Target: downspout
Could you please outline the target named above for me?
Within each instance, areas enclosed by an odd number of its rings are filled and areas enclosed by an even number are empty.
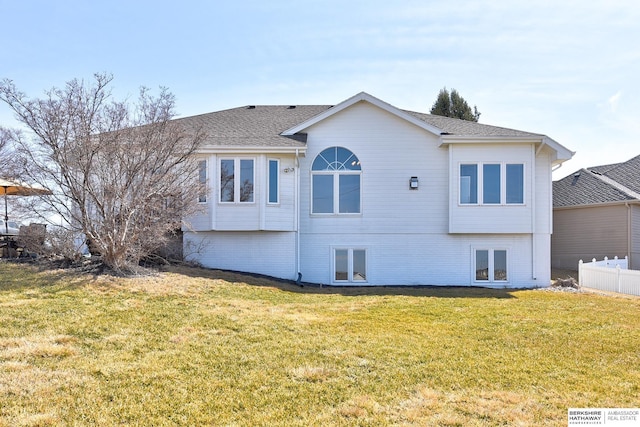
[[[632,211],[631,206],[628,201],[624,203],[627,208],[627,249],[628,263],[627,268],[631,269],[631,268],[635,266],[632,259],[632,229]]]
[[[554,172],[558,170],[562,167],[564,163],[561,163],[555,166],[557,167],[553,168],[552,167],[552,172]]]
[[[295,158],[294,186],[295,190],[296,198],[294,206],[294,217],[295,239],[295,271],[297,274],[296,284],[301,285],[301,281],[302,275],[300,271],[300,232],[299,228],[300,196],[300,186],[299,181],[300,177],[299,166],[300,165],[299,158],[299,151],[296,147]]]
[[[534,147],[532,144],[532,155],[531,170],[528,174],[531,178],[531,240],[531,248],[532,278],[534,281],[537,280],[536,273],[536,237],[535,233],[536,229],[536,208],[537,196],[535,188],[536,172],[536,167],[537,151],[534,151]]]

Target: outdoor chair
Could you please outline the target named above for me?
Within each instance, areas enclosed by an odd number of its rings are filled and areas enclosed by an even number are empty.
[[[32,223],[27,226],[21,226],[16,241],[17,256],[21,257],[34,256],[41,253],[45,242],[46,232],[46,224]]]

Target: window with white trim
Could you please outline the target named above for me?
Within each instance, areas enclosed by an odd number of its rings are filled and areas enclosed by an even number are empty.
[[[497,163],[488,162],[484,163],[464,163],[459,166],[459,204],[466,204],[485,205],[524,204],[524,163]]]
[[[312,165],[312,205],[311,212],[315,214],[359,214],[361,210],[361,167],[359,159],[348,149],[341,147],[332,147],[324,150],[316,157]]]
[[[220,160],[220,202],[225,203],[250,203],[254,202],[254,184],[255,180],[254,163],[254,159],[228,158],[224,158]]]
[[[503,249],[475,249],[474,253],[475,281],[482,282],[504,282],[508,281],[508,273],[507,250]]]
[[[275,159],[269,159],[268,162],[268,200],[267,198],[269,204],[275,204],[279,203],[279,160]]]
[[[207,203],[207,192],[206,188],[207,178],[207,160],[198,160],[198,183],[200,188],[200,192],[198,196],[198,203]]]
[[[338,282],[365,283],[367,280],[367,262],[366,249],[341,248],[337,249],[334,249],[334,282]]]

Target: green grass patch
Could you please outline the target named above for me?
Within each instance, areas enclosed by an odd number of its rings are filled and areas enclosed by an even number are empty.
[[[640,397],[640,299],[586,293],[572,294],[537,291],[447,288],[419,289],[337,289],[301,288],[265,279],[213,271],[181,268],[144,278],[93,277],[61,272],[41,272],[27,266],[0,262],[0,426],[85,425],[191,425],[268,426],[425,425],[458,426],[513,425],[565,425],[568,407],[637,407]]]

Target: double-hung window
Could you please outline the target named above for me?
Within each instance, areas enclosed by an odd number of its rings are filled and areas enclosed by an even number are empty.
[[[504,282],[508,281],[507,250],[503,249],[476,249],[474,254],[475,262],[475,281],[484,282]]]
[[[250,203],[254,202],[254,184],[255,180],[254,163],[254,159],[228,158],[224,158],[220,160],[220,202],[227,203]]]
[[[464,205],[469,204],[477,205],[524,204],[524,164],[518,163],[467,163],[460,164],[459,175],[459,203]]]
[[[341,147],[331,147],[321,152],[315,159],[312,165],[312,214],[359,214],[361,210],[361,167],[359,159],[348,149]]]

